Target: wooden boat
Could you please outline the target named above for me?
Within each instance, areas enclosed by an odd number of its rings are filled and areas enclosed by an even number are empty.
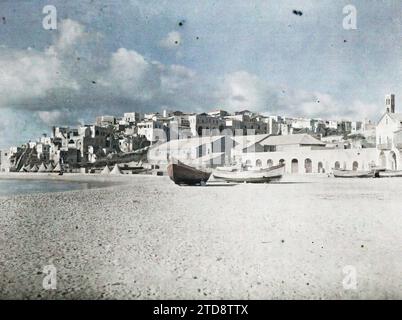
[[[216,167],[215,170],[220,171],[231,172],[236,171],[242,168],[240,167],[242,166],[234,165],[232,166]]]
[[[177,184],[194,185],[205,183],[209,178],[211,174],[210,172],[203,171],[187,165],[179,161],[176,163],[170,163],[167,168],[167,171],[170,178],[173,181]]]
[[[379,177],[402,177],[402,172],[400,169],[399,171],[393,170],[386,170],[384,171],[380,171],[379,173]]]
[[[375,175],[375,171],[372,170],[368,171],[357,171],[351,170],[337,169],[333,169],[333,171],[334,177],[339,178],[373,178]]]
[[[243,170],[225,171],[221,170],[219,171],[214,171],[213,176],[214,178],[219,179],[225,180],[227,182],[234,182],[257,183],[264,183],[272,181],[276,181],[281,179],[283,175],[285,164],[281,164],[273,167],[256,170],[255,169],[251,170]]]

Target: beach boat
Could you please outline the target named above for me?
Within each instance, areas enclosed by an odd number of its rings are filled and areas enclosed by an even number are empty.
[[[242,166],[234,165],[232,166],[217,167],[214,169],[218,171],[231,172],[236,171],[242,168],[240,167]]]
[[[203,171],[187,165],[179,161],[176,163],[170,163],[167,168],[167,171],[170,178],[173,181],[177,184],[195,185],[199,184],[204,183],[208,180],[211,174],[210,172]]]
[[[379,173],[379,177],[402,177],[402,170],[396,171],[398,170],[387,170],[383,171],[380,171]]]
[[[214,178],[223,180],[227,182],[231,182],[260,183],[265,183],[280,180],[282,177],[284,172],[285,164],[278,164],[280,165],[269,167],[271,168],[248,169],[229,171],[218,170],[214,171],[213,176]]]
[[[116,163],[115,165],[111,172],[109,173],[114,175],[118,175],[122,174],[122,173],[118,165]]]
[[[359,171],[340,169],[333,169],[333,171],[334,177],[339,178],[371,178],[375,177],[375,172],[374,170],[366,171]]]
[[[105,168],[101,171],[101,174],[106,175],[106,174],[110,174],[110,170],[108,166],[106,164]]]

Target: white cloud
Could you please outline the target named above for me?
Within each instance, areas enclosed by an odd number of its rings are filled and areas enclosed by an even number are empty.
[[[172,49],[177,48],[182,42],[181,34],[180,33],[176,31],[171,31],[173,32],[169,32],[166,37],[159,42],[159,44],[160,46],[165,48]]]
[[[56,88],[62,88],[78,89],[78,83],[69,77],[67,70],[63,67],[62,63],[58,58],[51,54],[32,50],[14,50],[0,49],[0,107],[9,107],[9,104],[14,104],[21,100],[27,99],[33,97],[41,97],[45,96],[48,90]],[[28,110],[31,107],[26,106]]]
[[[238,71],[226,75],[217,93],[219,104],[230,111],[245,109],[262,112],[266,114],[274,114],[292,116],[326,118],[346,118],[359,120],[365,117],[372,119],[378,117],[378,107],[374,104],[366,104],[359,100],[352,101],[350,104],[346,105],[337,100],[328,93],[314,92],[290,88],[285,88],[275,85],[263,80],[257,76],[246,71]]]
[[[133,50],[128,50],[124,48],[120,48],[114,53],[112,55],[110,59],[110,66],[106,73],[98,82],[103,86],[116,88],[120,93],[129,98],[143,100],[143,101],[150,100],[158,91],[160,87],[159,64],[147,61],[141,54]]]
[[[40,119],[45,123],[49,125],[53,125],[57,124],[61,122],[65,116],[64,112],[63,112],[59,110],[54,110],[52,111],[38,111],[37,113]]]

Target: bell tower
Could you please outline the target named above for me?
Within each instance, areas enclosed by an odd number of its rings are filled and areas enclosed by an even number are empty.
[[[385,96],[385,101],[386,113],[395,113],[395,94],[390,94]]]

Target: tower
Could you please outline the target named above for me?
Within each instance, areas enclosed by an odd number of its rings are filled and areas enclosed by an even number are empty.
[[[385,101],[386,113],[395,113],[395,94],[390,94],[385,96]]]

